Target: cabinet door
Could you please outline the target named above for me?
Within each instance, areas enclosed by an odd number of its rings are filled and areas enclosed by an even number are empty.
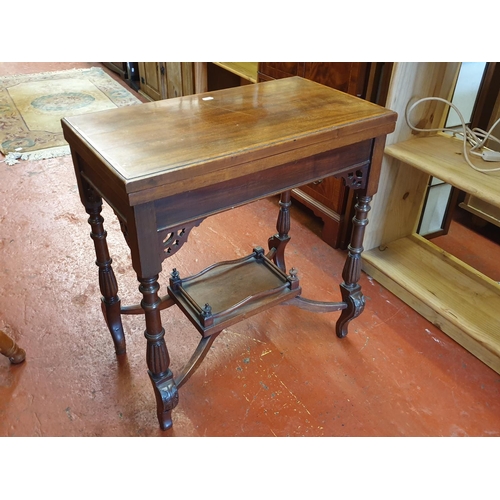
[[[377,91],[371,88],[378,85],[381,73],[384,63],[350,62],[260,62],[258,66],[258,75],[259,81],[289,77],[294,76],[300,76],[362,98],[373,100],[370,95]]]
[[[140,88],[141,92],[153,100],[159,100],[163,98],[161,71],[161,63],[153,62],[139,62]]]
[[[299,187],[301,190],[313,197],[323,205],[333,210],[338,214],[343,214],[346,208],[347,194],[347,189],[342,181],[342,179],[328,178],[322,179],[304,186]]]
[[[165,86],[165,98],[171,98],[194,94],[194,65],[190,62],[167,62],[163,63],[165,68],[164,72]]]
[[[304,64],[304,77],[308,79],[359,97],[364,97],[365,83],[368,63],[352,62],[332,62],[328,63],[308,62]]]

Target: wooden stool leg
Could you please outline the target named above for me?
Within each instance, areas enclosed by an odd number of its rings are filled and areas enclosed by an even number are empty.
[[[336,324],[336,335],[341,338],[347,335],[347,328],[350,321],[360,315],[364,308],[365,300],[361,291],[361,287],[358,283],[361,273],[361,254],[363,250],[362,244],[366,225],[368,224],[367,215],[370,209],[370,202],[372,198],[368,196],[359,196],[355,208],[355,214],[353,218],[353,229],[350,243],[348,247],[348,255],[343,270],[342,276],[344,281],[340,286],[343,301],[347,304],[347,308],[343,310]]]
[[[10,362],[13,364],[17,364],[23,362],[25,359],[26,354],[24,350],[17,345],[10,337],[1,330],[0,331],[0,354],[1,354],[9,358]]]

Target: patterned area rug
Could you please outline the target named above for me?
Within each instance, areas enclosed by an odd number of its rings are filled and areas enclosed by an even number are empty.
[[[0,152],[6,156],[6,161],[10,160],[15,163],[17,159],[43,159],[70,154],[69,147],[63,136],[60,122],[63,117],[137,104],[141,102],[100,68],[95,67],[87,69],[78,69],[56,72],[0,77]]]

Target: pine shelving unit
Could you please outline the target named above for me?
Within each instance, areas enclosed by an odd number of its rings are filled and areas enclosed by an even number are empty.
[[[495,206],[500,208],[500,172],[484,174],[469,167],[463,158],[463,146],[461,141],[444,134],[413,136],[405,121],[404,112],[409,101],[432,95],[449,99],[458,70],[457,63],[397,63],[394,69],[387,106],[400,114],[396,131],[388,138],[382,170],[379,192],[373,200],[371,218],[375,223],[367,226],[363,259],[363,270],[494,370],[500,374],[500,288],[499,284],[417,234],[416,229],[423,204],[429,175],[436,177]],[[422,128],[437,128],[444,120],[444,110],[437,105],[432,105],[437,107],[422,109],[420,117],[415,118]],[[489,166],[479,159],[473,159],[474,163],[483,168]]]
[[[381,283],[468,350],[496,371],[500,373],[500,285],[494,281],[417,234],[411,234],[365,253],[365,271]],[[466,164],[462,157],[462,141],[442,135],[416,138],[386,147],[386,154],[418,170],[439,178],[500,208],[500,172],[486,174],[475,171]],[[483,169],[485,165],[479,165],[480,160],[473,160]]]

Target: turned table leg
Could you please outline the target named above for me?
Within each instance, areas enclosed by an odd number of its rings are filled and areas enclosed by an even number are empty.
[[[146,358],[149,376],[153,385],[156,399],[158,420],[162,431],[172,427],[171,411],[178,405],[178,393],[172,372],[169,368],[170,360],[168,350],[164,339],[165,331],[162,326],[159,307],[161,302],[158,292],[159,288],[158,275],[150,278],[138,278],[140,283],[139,289],[143,296],[141,304],[145,314],[146,329],[144,333],[147,341]]]
[[[358,282],[361,274],[361,254],[363,250],[362,244],[364,236],[365,228],[368,223],[367,215],[370,209],[371,196],[359,195],[355,207],[355,214],[353,218],[353,228],[350,243],[348,246],[348,255],[343,270],[342,277],[344,281],[340,286],[342,300],[347,304],[347,308],[343,310],[336,324],[336,335],[341,338],[347,335],[348,322],[360,315],[364,308],[365,302],[364,297],[361,291],[361,287]]]
[[[1,354],[9,358],[10,362],[13,364],[17,364],[23,362],[25,359],[26,354],[24,350],[17,345],[10,337],[1,330],[0,331],[0,354]]]
[[[99,284],[102,297],[102,306],[105,319],[114,343],[116,354],[120,355],[126,353],[126,346],[124,333],[121,319],[120,302],[118,295],[118,288],[116,279],[111,265],[113,260],[110,257],[106,240],[107,234],[103,226],[104,219],[101,215],[102,207],[102,199],[94,193],[92,198],[86,201],[86,210],[89,215],[88,221],[92,229],[90,234],[94,244],[96,256],[96,264],[99,269]]]
[[[280,208],[276,226],[278,233],[268,239],[268,245],[270,252],[267,257],[272,257],[275,264],[284,272],[286,272],[285,255],[285,248],[290,238],[288,234],[290,227],[290,217],[291,195],[291,191],[289,190],[281,193],[279,202]]]

